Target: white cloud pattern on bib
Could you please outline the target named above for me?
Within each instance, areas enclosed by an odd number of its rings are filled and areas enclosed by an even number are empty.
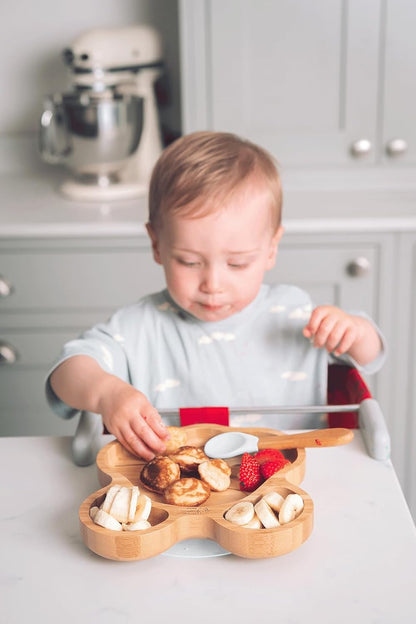
[[[290,381],[301,381],[306,380],[307,376],[306,372],[302,371],[284,371],[286,372],[282,373],[281,378]]]
[[[103,345],[100,346],[101,350],[103,354],[103,361],[105,365],[106,365],[108,369],[113,370],[114,368],[113,357],[110,350],[109,350],[107,346]]]
[[[155,391],[160,392],[164,392],[169,389],[174,388],[180,385],[180,381],[176,379],[171,379],[169,378],[164,381],[160,383],[155,387]]]
[[[311,313],[312,309],[310,305],[309,304],[304,306],[300,307],[294,309],[289,313],[288,318],[292,319],[309,320]]]
[[[214,332],[210,335],[205,335],[201,336],[198,340],[198,344],[205,345],[210,344],[215,341],[224,341],[226,342],[235,340],[235,334],[231,333],[221,332]]]

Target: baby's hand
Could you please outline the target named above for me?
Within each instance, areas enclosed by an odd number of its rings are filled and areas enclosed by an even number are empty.
[[[165,452],[165,444],[164,439],[168,437],[168,432],[157,410],[151,405],[146,396],[131,386],[119,380],[110,386],[100,400],[100,411],[104,424],[109,432],[114,435],[123,446],[133,454],[141,457],[146,460],[151,460],[156,454]]]
[[[325,348],[328,352],[332,352],[338,356],[350,351],[351,347],[361,340],[364,334],[363,326],[360,320],[356,317],[348,314],[336,307],[332,306],[320,306],[314,309],[308,323],[305,327],[303,331],[304,336],[310,339],[314,346],[320,348]]]

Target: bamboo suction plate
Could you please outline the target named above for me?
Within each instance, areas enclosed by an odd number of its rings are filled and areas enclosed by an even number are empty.
[[[212,540],[231,553],[245,558],[260,558],[275,557],[289,552],[300,546],[311,534],[313,526],[313,502],[309,495],[298,486],[305,474],[305,449],[291,449],[283,452],[291,463],[271,477],[252,493],[242,492],[239,488],[238,473],[241,456],[226,460],[232,468],[231,487],[223,492],[212,492],[206,502],[198,507],[181,507],[165,503],[162,495],[148,491],[140,481],[140,473],[144,462],[128,453],[116,440],[101,449],[96,459],[99,481],[103,487],[84,500],[79,509],[80,528],[83,539],[89,549],[106,558],[123,561],[141,560],[163,553],[181,541],[195,538]],[[110,486],[115,484],[129,486],[138,484],[140,491],[152,498],[152,509],[149,519],[151,528],[140,531],[114,531],[97,526],[90,517],[90,507],[101,505]],[[299,494],[304,502],[304,508],[300,515],[290,523],[271,529],[250,529],[237,526],[226,520],[223,515],[236,502],[244,499],[255,503],[268,491],[276,491],[285,497],[293,492]],[[220,425],[203,424],[184,427],[187,433],[187,445],[202,447],[213,436],[231,429]],[[275,430],[249,428],[238,430],[256,435],[260,440],[264,437],[285,435]]]

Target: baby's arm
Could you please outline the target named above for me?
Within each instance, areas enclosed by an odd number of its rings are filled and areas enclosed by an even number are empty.
[[[155,454],[164,452],[165,448],[164,438],[168,435],[160,416],[155,408],[151,405],[146,396],[119,378],[104,371],[93,358],[83,355],[71,357],[60,364],[53,372],[50,378],[51,387],[57,396],[68,405],[76,409],[94,412],[101,415],[107,430],[117,438],[121,444],[134,454],[149,460],[153,458]]]
[[[348,314],[335,306],[320,306],[314,309],[308,323],[303,331],[304,335],[312,341],[315,347],[325,348],[328,352],[332,352],[337,356],[347,353],[361,366],[365,366],[374,360],[380,353],[382,346],[380,338],[375,328],[370,321],[362,317]]]

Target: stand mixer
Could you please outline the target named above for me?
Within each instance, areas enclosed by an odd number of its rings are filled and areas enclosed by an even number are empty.
[[[78,200],[115,200],[146,195],[151,171],[163,148],[154,85],[162,72],[162,46],[158,33],[150,27],[142,25],[122,28],[95,29],[85,32],[75,40],[70,48],[64,50],[63,57],[70,70],[72,92],[47,96],[40,122],[39,139],[39,149],[42,157],[47,163],[67,165],[72,175],[61,185],[61,191],[70,198]]]

